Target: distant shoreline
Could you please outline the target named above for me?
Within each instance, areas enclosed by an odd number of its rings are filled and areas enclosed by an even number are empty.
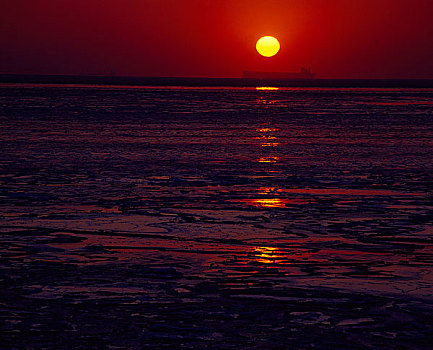
[[[67,84],[114,85],[137,86],[153,86],[220,87],[252,87],[263,86],[286,87],[310,87],[353,88],[433,88],[433,79],[259,79],[237,78],[193,78],[171,77],[139,77],[93,76],[57,75],[30,75],[0,74],[0,83],[33,84]]]

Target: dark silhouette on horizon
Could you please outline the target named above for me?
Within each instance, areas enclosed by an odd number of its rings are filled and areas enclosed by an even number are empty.
[[[312,70],[309,68],[302,67],[299,72],[265,72],[247,71],[243,71],[243,74],[242,78],[253,79],[292,79],[296,80],[301,79],[313,79],[316,75],[310,71]]]
[[[216,87],[220,86],[243,87],[252,87],[268,85],[279,87],[323,87],[346,88],[367,87],[376,88],[433,88],[433,79],[321,79],[314,78],[306,79],[299,79],[294,78],[290,79],[278,78],[220,78],[198,77],[149,77],[127,76],[106,76],[58,75],[35,75],[13,74],[0,74],[0,83],[13,84],[67,84],[112,85],[139,86],[179,86],[202,87]]]

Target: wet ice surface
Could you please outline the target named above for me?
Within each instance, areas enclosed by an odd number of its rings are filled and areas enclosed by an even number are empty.
[[[2,87],[0,97],[0,156],[1,338],[5,347],[157,348],[294,349],[431,348],[433,329],[433,90],[323,89],[282,89],[278,90],[161,88]]]

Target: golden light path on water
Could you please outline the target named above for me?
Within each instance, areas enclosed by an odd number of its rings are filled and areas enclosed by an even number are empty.
[[[272,91],[279,90],[279,88],[277,87],[268,87],[262,86],[264,87],[256,87],[256,90],[263,91],[263,90],[268,91]]]
[[[310,259],[313,253],[308,251],[296,250],[291,251],[286,249],[280,249],[276,247],[263,246],[254,247],[254,256],[256,261],[260,263],[269,265],[270,264],[287,265],[291,264],[296,261]]]
[[[278,139],[276,133],[280,129],[267,125],[256,129],[257,134],[260,135],[255,138],[263,142],[259,146],[265,148],[270,147],[273,149],[280,145],[280,143],[273,141]],[[248,200],[245,202],[256,207],[269,208],[284,208],[289,200],[276,197],[272,198],[261,198]],[[266,91],[275,91],[280,89],[276,87],[255,87],[259,91],[265,91],[265,97],[258,100],[259,103],[268,104],[276,103],[275,101],[267,98]],[[280,157],[273,154],[269,154],[266,156],[260,157],[258,160],[259,163],[269,164],[270,165],[279,161]],[[275,193],[277,189],[272,187],[262,188],[264,187],[258,189],[258,193],[261,194],[267,195]]]
[[[267,264],[275,263],[275,261],[278,256],[278,255],[274,253],[278,250],[274,247],[254,247],[254,252],[258,262],[262,263]]]
[[[256,206],[267,207],[285,207],[285,204],[283,200],[279,198],[265,198],[263,199],[257,199],[251,200],[251,202],[250,203]]]
[[[278,161],[280,158],[276,156],[272,156],[268,157],[262,157],[258,159],[258,162],[261,163],[274,163],[278,162]]]

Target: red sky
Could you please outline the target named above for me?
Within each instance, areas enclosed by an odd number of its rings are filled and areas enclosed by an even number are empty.
[[[433,0],[125,0],[0,0],[0,73],[78,74],[91,75],[172,76],[239,77],[243,70],[296,71],[303,66],[310,66],[319,78],[433,78]],[[273,58],[260,57],[255,50],[255,40],[264,35],[275,35],[281,43],[281,51]]]

